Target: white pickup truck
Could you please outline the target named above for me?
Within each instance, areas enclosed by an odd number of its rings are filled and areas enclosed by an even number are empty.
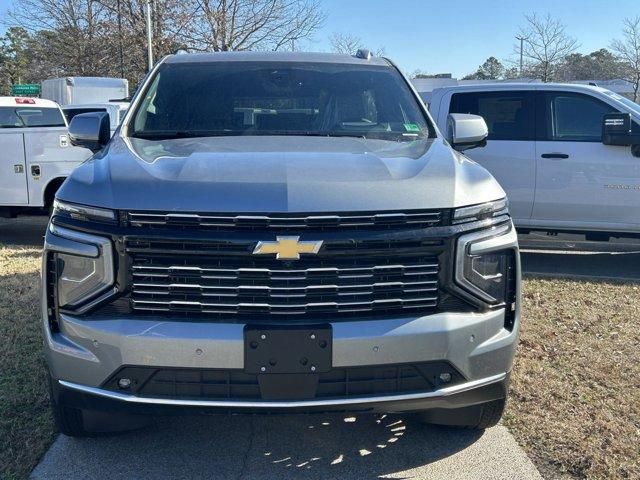
[[[72,146],[69,140],[66,120],[58,104],[52,101],[34,98],[8,97],[0,97],[0,216],[14,216],[27,208],[49,208],[53,203],[54,196],[58,188],[75,167],[91,156],[91,150]]]
[[[485,118],[489,132],[486,146],[469,152],[469,156],[490,171],[507,192],[515,224],[523,233],[531,230],[581,232],[593,239],[607,239],[611,236],[640,236],[640,105],[610,91],[594,86],[566,84],[484,84],[440,88],[433,91],[430,101],[430,111],[441,130],[447,132],[449,113],[477,114]]]

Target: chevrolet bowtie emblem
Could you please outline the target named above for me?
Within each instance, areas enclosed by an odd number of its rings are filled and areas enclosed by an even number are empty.
[[[300,254],[317,254],[322,246],[323,241],[300,241],[298,236],[277,236],[275,241],[259,241],[252,254],[276,254],[276,259],[281,260],[296,260],[300,259]]]

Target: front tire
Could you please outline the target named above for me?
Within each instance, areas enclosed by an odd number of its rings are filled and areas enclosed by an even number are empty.
[[[108,434],[121,433],[142,428],[149,424],[150,418],[145,416],[105,412],[100,412],[80,409],[59,404],[56,400],[52,378],[49,375],[49,384],[50,402],[53,415],[56,426],[60,433],[72,437],[94,437]]]
[[[82,413],[82,410],[63,406],[57,403],[53,388],[53,381],[50,375],[49,378],[49,392],[51,408],[55,424],[59,432],[71,437],[81,437],[92,436],[92,433],[86,430],[84,426],[84,421]]]
[[[475,430],[482,430],[493,427],[498,424],[503,414],[506,404],[505,398],[473,406],[456,409],[436,409],[424,412],[420,414],[420,418],[423,423],[450,426]]]

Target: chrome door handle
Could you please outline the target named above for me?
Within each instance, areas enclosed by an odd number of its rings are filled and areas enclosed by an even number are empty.
[[[15,166],[14,164],[14,173],[19,174],[25,173],[24,172],[24,166],[20,164],[16,164]]]
[[[541,155],[542,158],[547,159],[568,159],[569,155],[568,154],[558,153],[546,153]]]

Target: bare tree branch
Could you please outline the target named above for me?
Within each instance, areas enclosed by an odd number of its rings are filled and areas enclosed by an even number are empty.
[[[640,82],[640,17],[625,19],[623,23],[623,38],[614,40],[611,44],[611,48],[615,53],[624,65],[624,79],[632,83],[634,88],[634,96],[633,100],[637,102],[639,98]]]
[[[575,51],[579,46],[576,40],[567,34],[565,25],[548,14],[542,17],[535,14],[525,15],[525,25],[520,29],[519,36],[524,38],[523,47],[523,56],[527,62],[527,70],[544,82],[548,82],[554,79],[558,66],[566,56]],[[513,49],[519,54],[519,45]]]
[[[329,40],[332,52],[337,53],[353,55],[359,49],[364,48],[360,38],[351,34],[335,32],[330,35]]]

